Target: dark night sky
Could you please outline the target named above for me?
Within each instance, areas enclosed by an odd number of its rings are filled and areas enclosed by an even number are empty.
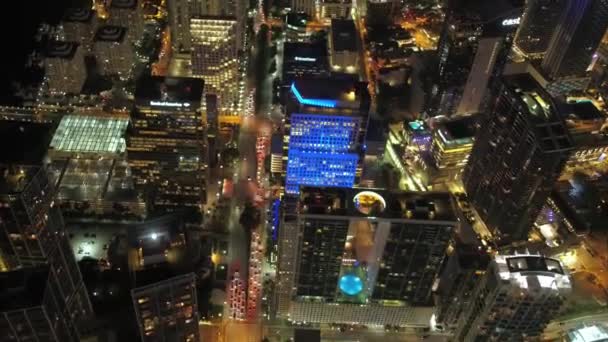
[[[34,46],[34,36],[39,23],[44,21],[52,23],[57,23],[62,14],[65,9],[73,0],[17,0],[13,1],[6,1],[3,8],[3,18],[0,22],[2,35],[2,42],[3,46],[1,55],[0,74],[0,103],[12,94],[10,85],[13,81],[22,79],[24,74],[24,66],[27,56],[32,50]]]

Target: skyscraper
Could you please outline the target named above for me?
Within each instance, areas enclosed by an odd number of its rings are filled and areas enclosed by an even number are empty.
[[[444,258],[453,230],[457,224],[449,193],[410,193],[348,189],[344,188],[302,188],[296,211],[284,213],[296,219],[284,220],[279,230],[279,260],[276,301],[279,315],[300,322],[366,324],[407,326],[413,324],[427,324],[433,310],[428,307],[431,303],[431,292]]]
[[[132,44],[127,39],[127,28],[117,26],[105,25],[99,27],[96,32],[94,39],[93,51],[95,55],[100,74],[105,75],[119,75],[122,79],[126,79],[130,75],[133,64],[134,48]]]
[[[366,3],[366,23],[370,25],[389,25],[393,24],[396,18],[400,13],[401,0],[364,0]]]
[[[127,152],[135,186],[145,192],[148,200],[154,210],[162,212],[187,211],[187,221],[191,223],[200,222],[201,205],[206,201],[206,179],[207,167],[205,131],[206,127],[200,108],[203,95],[203,80],[188,78],[170,78],[145,76],[138,80],[135,93],[136,107],[131,119],[131,127],[127,141]]]
[[[474,299],[460,318],[455,336],[457,341],[519,341],[529,339],[538,339],[546,326],[561,310],[565,298],[572,289],[571,279],[564,267],[559,261],[537,255],[522,254],[498,255],[494,257],[483,277],[478,281],[472,297]]]
[[[80,94],[87,76],[84,58],[85,50],[79,43],[71,42],[66,42],[54,41],[49,43],[44,61],[45,63],[45,77],[48,86],[48,90],[53,94]]]
[[[526,240],[528,233],[552,189],[563,168],[571,150],[572,143],[558,108],[549,94],[528,74],[518,74],[502,77],[499,96],[485,115],[488,116],[479,131],[463,176],[463,183],[470,200],[490,229],[507,240]]]
[[[312,18],[317,18],[316,14],[317,2],[319,0],[291,0],[291,8],[293,12],[302,12],[307,14]]]
[[[192,42],[192,76],[204,78],[206,86],[206,93],[216,95],[219,102],[220,114],[235,114],[238,103],[239,75],[239,64],[237,58],[238,47],[236,38],[238,23],[235,17],[204,16],[192,19],[190,23]]]
[[[127,28],[127,41],[132,44],[133,44],[142,38],[144,23],[143,7],[142,0],[112,0],[110,4],[108,24],[115,26],[119,26]]]
[[[68,42],[77,42],[88,52],[90,52],[92,48],[93,38],[96,30],[97,22],[97,18],[94,13],[94,11],[89,8],[83,7],[78,7],[74,8],[69,8],[65,13],[60,24],[61,40]]]
[[[522,18],[515,40],[516,47],[530,58],[542,58],[548,47],[552,36],[555,31],[567,2],[566,0],[531,0],[527,2],[525,12]]]
[[[3,267],[8,270],[45,266],[49,275],[41,282],[48,283],[46,290],[41,283],[43,294],[36,298],[36,293],[30,293],[34,302],[32,307],[52,301],[53,308],[46,307],[42,310],[51,310],[50,315],[66,324],[69,337],[68,341],[77,341],[80,326],[94,315],[85,287],[66,234],[61,213],[54,203],[54,189],[48,178],[44,168],[34,166],[4,165],[0,167],[2,176],[0,180],[0,255]],[[15,318],[10,324],[26,323],[26,319]]]
[[[357,41],[359,37],[353,21],[344,19],[333,19],[331,22],[329,40],[329,57],[331,66],[333,71],[351,73],[356,73],[359,68],[359,51],[357,45]]]
[[[574,0],[568,2],[555,32],[552,37],[546,54],[542,62],[542,68],[547,77],[553,80],[561,78],[578,77],[583,76],[591,62],[594,55],[608,26],[608,0]]]
[[[476,0],[469,1],[459,0],[450,0],[448,4],[446,18],[438,47],[439,64],[437,71],[437,83],[432,90],[432,96],[429,110],[431,115],[475,114],[483,110],[497,78],[501,74],[511,48],[513,39],[517,29],[523,9],[523,1],[517,0],[500,0],[496,1]]]
[[[299,185],[353,187],[361,172],[360,152],[362,148],[369,115],[370,98],[365,84],[358,81],[331,79],[298,79],[291,84],[287,106],[286,127],[289,138],[285,140],[284,151],[284,166],[286,170],[285,191],[289,194],[298,194]]]

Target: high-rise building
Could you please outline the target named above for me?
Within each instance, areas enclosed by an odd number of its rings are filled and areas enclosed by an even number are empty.
[[[86,79],[87,75],[84,58],[85,50],[79,43],[71,42],[54,41],[49,43],[44,60],[45,64],[45,80],[47,81],[48,89],[51,94],[80,94]]]
[[[137,81],[135,95],[136,107],[131,119],[131,127],[127,141],[128,158],[136,188],[143,190],[153,210],[162,212],[187,211],[187,222],[193,223],[200,222],[200,210],[206,199],[207,161],[205,132],[206,124],[200,109],[203,96],[203,80],[188,78],[171,78],[144,76]]]
[[[284,43],[282,82],[285,87],[290,87],[292,82],[298,78],[312,78],[316,77],[321,78],[326,78],[330,76],[330,72],[327,47],[324,43],[292,43]]]
[[[512,42],[518,26],[523,9],[523,1],[517,0],[504,0],[492,1],[476,0],[472,1],[452,0],[448,2],[445,22],[438,46],[439,66],[438,64],[437,84],[433,86],[431,102],[429,109],[431,115],[436,115],[471,114],[481,112],[494,89],[496,80],[501,74],[512,46]]]
[[[478,115],[469,116],[450,119],[442,122],[437,122],[433,129],[433,137],[431,147],[431,152],[436,172],[433,176],[433,183],[442,183],[459,181],[462,170],[466,165],[474,143],[479,117]]]
[[[569,157],[561,179],[567,178],[575,172],[579,170],[592,170],[605,164],[606,158],[608,151],[608,137],[606,136],[607,122],[606,116],[591,102],[578,102],[580,103],[563,104],[561,113],[563,116],[569,133],[573,142],[573,149]]]
[[[330,63],[333,71],[352,73],[356,73],[359,68],[359,51],[357,45],[357,41],[359,37],[353,20],[339,19],[332,19],[331,23],[328,48],[329,52]]]
[[[93,49],[96,59],[99,72],[103,75],[118,75],[123,79],[129,78],[134,61],[134,47],[126,38],[128,29],[124,27],[105,25],[99,27],[95,35]]]
[[[217,95],[220,113],[236,115],[239,98],[239,65],[237,57],[238,47],[236,38],[238,22],[234,17],[205,16],[192,19],[190,23],[192,42],[192,76],[204,78],[207,93]]]
[[[570,293],[572,287],[571,280],[564,266],[557,260],[529,254],[516,254],[512,255],[495,255],[483,277],[478,281],[472,297],[474,298],[460,318],[455,336],[457,341],[511,341],[534,340],[539,339],[540,335],[548,323],[560,312],[566,296]]]
[[[567,1],[565,0],[531,0],[526,3],[526,8],[519,27],[515,40],[515,46],[528,57],[534,59],[542,58],[548,47],[552,36],[555,31]]]
[[[308,23],[312,18],[305,13],[288,13],[285,18],[286,28],[285,32],[286,36],[286,42],[292,43],[297,42],[303,43],[305,42],[309,42],[313,31],[308,29]]]
[[[129,43],[133,44],[142,38],[144,26],[143,1],[141,0],[112,0],[109,7],[109,18],[107,22],[110,25],[123,27],[127,28],[127,36],[126,38]]]
[[[53,310],[51,318],[61,319],[66,325],[70,336],[66,341],[77,341],[80,327],[93,316],[92,308],[77,264],[70,246],[59,207],[55,205],[53,184],[49,180],[44,168],[35,166],[3,165],[0,182],[0,255],[5,269],[12,270],[30,267],[47,266],[49,274],[49,285],[44,290],[44,298],[40,295],[36,301],[46,303],[47,299],[52,300],[54,306],[47,310]],[[26,322],[25,318],[15,318],[22,324]],[[39,306],[41,303],[33,303],[32,306]]]
[[[365,14],[366,20],[366,24],[371,25],[391,25],[400,13],[401,1],[399,0],[362,0],[366,2],[365,7],[366,5]]]
[[[608,0],[576,0],[568,2],[557,26],[557,30],[553,35],[541,66],[544,73],[551,80],[584,76],[589,66],[605,32],[608,27]]]
[[[79,7],[75,8],[69,8],[65,13],[60,24],[60,40],[70,42],[78,42],[87,52],[91,52],[94,35],[97,27],[97,18],[94,14],[94,11],[89,8],[83,7]]]
[[[449,193],[413,193],[348,189],[344,188],[302,188],[295,213],[287,207],[279,232],[279,252],[276,300],[278,315],[299,322],[364,324],[407,326],[427,326],[433,310],[430,306],[432,289],[446,254],[447,247],[457,223]]]
[[[365,84],[358,81],[331,79],[298,79],[291,84],[287,106],[286,127],[288,139],[285,139],[283,160],[286,170],[285,191],[289,194],[298,194],[300,185],[353,187],[361,173],[361,161],[360,155],[364,140],[369,115],[370,97]]]
[[[319,6],[319,19],[321,20],[342,19],[346,19],[350,18],[353,4],[353,0],[321,0]]]
[[[317,9],[317,4],[318,0],[291,0],[291,8],[292,12],[301,12],[305,13],[311,18],[315,18],[318,16],[316,15]]]
[[[237,22],[236,29],[234,36],[239,50],[243,47],[247,16],[248,0],[192,0],[190,1],[169,1],[169,23],[172,33],[172,44],[174,52],[179,53],[190,54],[191,50],[191,19],[197,18],[201,16],[215,16],[224,17],[229,16],[235,18]]]
[[[529,74],[517,74],[503,77],[499,88],[500,94],[492,107],[488,109],[487,116],[478,133],[463,175],[464,186],[471,202],[490,229],[507,240],[526,240],[528,233],[552,189],[564,166],[572,148],[571,140],[563,120],[553,99]]]
[[[57,284],[59,283],[58,274],[50,270],[49,266],[40,266],[24,268],[8,272],[0,272],[0,330],[3,334],[2,341],[16,341],[39,340],[54,342],[75,342],[80,341],[78,332],[72,318],[66,310],[65,298]]]
[[[192,273],[178,276],[158,281],[158,271],[154,269],[136,272],[137,286],[131,292],[140,334],[142,342],[151,341],[155,342],[160,341],[167,342],[171,341],[188,342],[195,342],[200,341],[199,334],[199,318],[196,285],[196,276]]]

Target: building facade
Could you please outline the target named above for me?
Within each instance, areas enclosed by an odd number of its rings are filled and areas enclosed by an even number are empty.
[[[134,44],[142,38],[144,26],[144,15],[143,11],[144,9],[142,0],[112,0],[109,7],[109,18],[107,22],[110,25],[128,28],[127,29],[127,36],[126,38],[129,43]]]
[[[105,25],[99,27],[95,35],[93,49],[96,59],[99,72],[103,75],[117,75],[122,79],[128,78],[131,73],[134,61],[134,48],[127,38],[127,33],[128,29],[124,27]]]
[[[430,92],[432,95],[429,110],[431,116],[442,115],[448,116],[478,113],[483,110],[495,86],[496,80],[501,74],[512,46],[512,42],[518,26],[523,9],[523,1],[502,0],[493,2],[452,0],[448,4],[446,16],[438,47],[439,64],[437,70],[437,83]]]
[[[199,320],[196,284],[196,276],[192,273],[174,277],[147,285],[135,288],[131,292],[141,339],[143,342],[150,341],[164,341],[195,342],[200,341],[199,332]]]
[[[319,19],[321,20],[342,19],[346,19],[350,18],[353,4],[353,0],[321,0],[319,6]]]
[[[286,208],[283,222],[279,230],[279,249],[277,293],[276,299],[279,316],[302,322],[420,326],[426,326],[433,310],[428,311],[431,301],[431,292],[445,255],[452,231],[457,224],[448,193],[405,193],[337,188],[303,188],[295,210]]]
[[[534,59],[538,59],[542,58],[547,50],[553,34],[566,4],[566,0],[533,0],[527,2],[525,12],[522,18],[515,40],[515,46],[529,58]]]
[[[463,175],[464,187],[472,203],[490,230],[507,240],[527,240],[527,235],[559,176],[572,149],[572,143],[558,108],[553,99],[529,74],[518,74],[502,77],[499,96],[492,107],[483,115],[488,115],[480,129]]]
[[[145,194],[152,211],[164,212],[185,211],[187,223],[200,223],[201,207],[206,201],[207,163],[206,141],[205,137],[206,123],[200,109],[203,96],[203,80],[188,78],[170,78],[147,76],[138,80],[136,87],[136,107],[131,119],[131,125],[127,140],[127,151],[135,187]]]
[[[220,113],[235,115],[238,106],[239,82],[238,43],[236,39],[238,23],[235,17],[226,17],[207,16],[191,19],[190,25],[192,41],[192,76],[204,78],[206,86],[206,93],[217,95]]]
[[[285,193],[297,195],[300,185],[353,187],[361,173],[361,161],[360,155],[364,140],[368,120],[370,101],[369,94],[364,83],[331,79],[310,80],[306,79],[298,79],[292,83],[287,101],[286,132],[288,139],[284,140],[283,164],[285,168]]]
[[[315,18],[318,16],[316,15],[317,9],[317,4],[318,0],[291,0],[291,8],[292,12],[301,12],[305,13],[311,18]]]
[[[77,7],[75,8],[69,8],[63,17],[60,24],[60,40],[68,42],[77,42],[84,48],[87,53],[91,53],[94,35],[97,27],[97,18],[95,15],[94,11],[89,8],[83,7]]]
[[[608,0],[595,1],[589,0],[568,1],[550,43],[548,49],[541,66],[544,73],[551,80],[584,76],[608,26]]]
[[[84,58],[85,48],[78,43],[54,41],[50,43],[46,50],[45,65],[45,78],[47,82],[48,89],[51,94],[80,94],[83,86],[86,80],[87,75]]]
[[[42,167],[2,165],[3,176],[0,182],[0,201],[2,205],[0,212],[0,249],[3,268],[8,271],[34,267],[48,267],[43,283],[49,284],[38,302],[32,305],[39,308],[34,310],[47,310],[48,308],[39,309],[40,303],[45,304],[47,300],[53,300],[52,317],[61,320],[68,335],[67,341],[78,341],[80,328],[93,316],[93,311],[77,264],[70,246],[59,207],[54,204],[54,188]],[[15,317],[22,324],[27,320],[23,317]]]
[[[516,341],[538,339],[546,326],[560,311],[566,297],[572,289],[571,279],[564,267],[558,260],[543,257],[538,255],[522,254],[496,255],[484,275],[477,284],[473,296],[474,300],[460,317],[458,327],[456,331],[456,339],[464,341]]]

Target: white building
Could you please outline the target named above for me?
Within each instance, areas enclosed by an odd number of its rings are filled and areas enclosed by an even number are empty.
[[[49,44],[46,52],[45,63],[45,77],[51,94],[79,94],[81,91],[87,77],[84,61],[84,49],[80,44],[73,42],[60,42],[56,41]]]
[[[572,288],[571,278],[561,263],[557,260],[529,254],[516,254],[514,255],[497,255],[490,263],[488,270],[478,283],[473,293],[470,306],[464,310],[459,320],[455,335],[457,341],[521,341],[526,338],[531,339],[538,338],[546,326],[560,311],[564,302],[564,297],[568,295]]]
[[[236,36],[238,23],[234,17],[205,16],[191,20],[190,28],[192,39],[192,76],[203,78],[205,82],[207,94],[215,94],[218,98],[220,114],[229,114],[233,113],[238,103],[238,94],[239,78],[237,53],[238,49]]]
[[[128,30],[123,27],[106,25],[100,27],[96,32],[93,49],[96,59],[99,72],[103,75],[118,75],[124,79],[129,76],[133,63],[134,56],[133,47],[126,38]]]
[[[319,7],[319,11],[318,15],[320,20],[342,19],[346,19],[350,18],[350,16],[353,4],[353,0],[321,0]]]

